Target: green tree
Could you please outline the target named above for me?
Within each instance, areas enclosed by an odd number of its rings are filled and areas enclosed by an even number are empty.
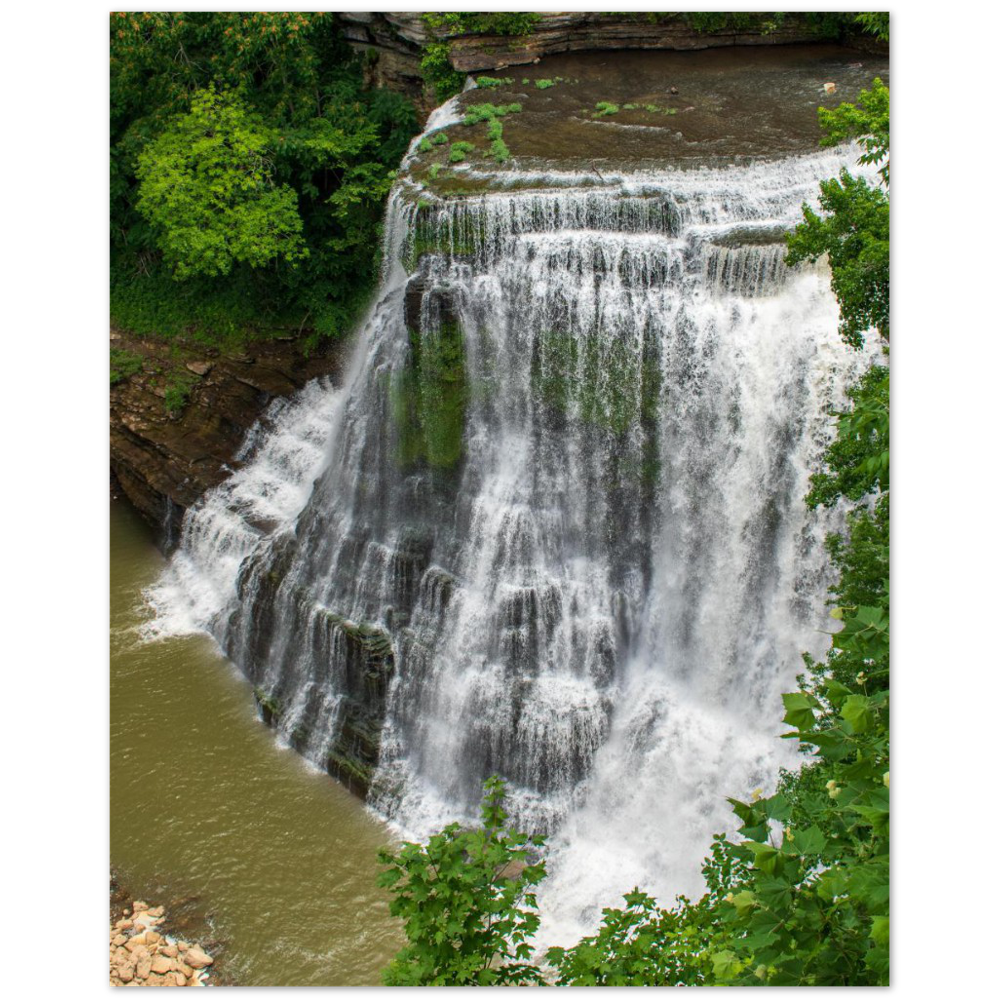
[[[504,784],[495,776],[486,782],[481,812],[482,826],[468,830],[452,823],[425,844],[406,843],[395,853],[383,851],[379,858],[387,867],[378,880],[394,894],[389,912],[402,918],[409,944],[400,951],[382,977],[387,985],[527,985],[542,982],[539,970],[526,960],[531,956],[528,941],[538,927],[537,905],[533,890],[545,875],[545,862],[531,863],[531,852],[541,847],[545,839],[505,829]]]
[[[397,93],[365,87],[363,62],[342,39],[335,14],[292,12],[128,12],[111,14],[111,173],[112,317],[119,325],[147,334],[186,334],[214,340],[281,327],[307,331],[310,338],[342,333],[354,322],[377,280],[381,217],[393,172],[417,127],[414,107]],[[208,132],[198,136],[193,105],[213,89],[223,107],[212,110],[238,139],[249,139],[241,152],[223,138],[209,151],[221,175],[210,184],[199,183],[193,158],[184,166],[183,138],[193,127],[195,141],[211,145]],[[178,192],[168,191],[151,170],[140,179],[141,163],[163,160],[184,182]],[[172,207],[182,194],[200,225],[188,224]],[[215,215],[221,197],[224,216]]]
[[[295,191],[286,184],[274,184],[273,150],[280,137],[235,97],[212,89],[195,93],[189,114],[178,116],[163,133],[140,154],[137,172],[139,183],[137,210],[151,223],[164,258],[178,279],[197,274],[212,276],[229,274],[234,264],[242,261],[259,268],[276,259],[292,264],[306,255]]]
[[[839,179],[831,179],[820,183],[820,206],[825,214],[821,216],[805,205],[803,209],[805,220],[788,238],[787,264],[792,265],[804,260],[816,260],[824,254],[828,255],[834,291],[840,304],[840,332],[846,341],[856,348],[862,345],[865,331],[874,326],[885,340],[889,337],[889,204],[885,192],[844,170]]]

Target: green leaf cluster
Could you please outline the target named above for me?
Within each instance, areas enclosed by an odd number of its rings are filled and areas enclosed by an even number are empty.
[[[139,154],[136,173],[139,183],[136,208],[152,227],[166,263],[177,277],[227,275],[238,262],[260,268],[275,260],[293,264],[307,255],[302,235],[303,223],[299,214],[297,193],[287,184],[275,185],[273,178],[273,156],[280,137],[236,97],[210,89],[195,93],[189,114],[179,116]]]
[[[378,882],[393,894],[389,911],[403,920],[408,944],[399,952],[383,975],[385,985],[406,986],[431,985],[465,985],[492,986],[541,984],[540,970],[530,963],[530,939],[539,924],[534,888],[546,874],[544,862],[531,860],[545,841],[506,829],[505,787],[495,776],[486,782],[479,827],[467,828],[452,823],[425,844],[406,843],[397,852],[383,851],[379,858],[386,867]]]

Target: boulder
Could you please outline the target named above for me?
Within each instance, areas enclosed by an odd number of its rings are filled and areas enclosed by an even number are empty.
[[[187,965],[196,970],[199,970],[213,964],[214,960],[197,946],[191,946],[185,953],[184,960]]]
[[[142,956],[137,958],[135,973],[138,978],[144,980],[148,978],[152,969],[152,957],[144,950]]]
[[[172,961],[169,957],[158,954],[152,957],[151,966],[151,971],[158,974],[163,974],[174,971]]]

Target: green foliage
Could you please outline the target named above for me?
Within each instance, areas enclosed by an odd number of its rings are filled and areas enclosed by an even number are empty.
[[[174,335],[182,333],[213,341],[279,327],[327,335],[345,332],[365,303],[376,280],[382,206],[396,166],[417,127],[414,108],[396,93],[364,89],[361,61],[340,37],[333,14],[242,12],[112,13],[111,18],[111,316],[124,328]],[[202,146],[212,164],[196,162],[184,148],[185,137]],[[175,191],[155,172],[160,165],[179,181]]]
[[[503,139],[503,126],[500,119],[508,115],[522,112],[522,106],[519,102],[505,105],[494,105],[490,103],[483,103],[468,106],[463,122],[464,126],[472,126],[483,121],[487,122],[487,137],[490,141],[489,154],[497,163],[505,163],[510,157],[510,151]]]
[[[465,161],[467,154],[475,150],[475,144],[467,141],[456,141],[451,144],[448,158],[449,162],[454,163]]]
[[[889,368],[875,364],[849,391],[850,409],[838,415],[838,436],[825,455],[825,470],[811,476],[811,490],[806,499],[808,506],[831,505],[841,496],[853,501],[859,501],[867,495],[889,490]]]
[[[889,339],[889,294],[890,272],[889,245],[889,200],[884,190],[870,187],[863,178],[854,177],[845,169],[840,176],[820,183],[820,205],[825,215],[821,216],[807,206],[803,207],[804,221],[787,238],[788,252],[786,260],[790,266],[803,260],[815,261],[824,254],[828,255],[832,276],[832,286],[840,304],[840,332],[845,341],[853,346],[861,346],[865,331],[874,326],[882,338]]]
[[[490,154],[497,163],[501,164],[510,159],[510,151],[506,144],[500,136],[496,136],[490,144]]]
[[[441,145],[445,144],[449,141],[447,133],[443,131],[439,131],[434,134],[431,139],[432,145]]]
[[[600,101],[595,104],[595,109],[592,116],[596,118],[617,114],[621,109],[616,103],[605,101]]]
[[[423,137],[418,145],[418,151],[422,153],[430,152],[434,149],[429,138]]]
[[[295,191],[289,186],[273,184],[273,151],[280,138],[231,94],[218,94],[213,88],[194,93],[190,113],[173,119],[165,131],[139,154],[136,174],[139,181],[137,210],[151,225],[164,259],[178,279],[196,275],[214,276],[228,274],[237,262],[260,268],[274,260],[294,263],[306,255]]]
[[[508,37],[528,35],[540,19],[540,14],[523,12],[427,12],[422,15],[424,21],[440,38],[470,34],[493,34]],[[437,40],[426,44],[421,62],[421,69],[425,79],[432,88],[436,99],[441,102],[461,91],[465,81],[465,74],[454,69],[450,59],[450,44],[446,41]],[[494,78],[486,76],[479,78],[479,85],[488,89],[514,82],[509,78]]]
[[[873,326],[882,338],[889,340],[890,265],[889,242],[890,213],[887,189],[889,177],[889,91],[876,77],[870,90],[862,90],[857,105],[843,103],[836,110],[819,109],[820,122],[827,134],[821,141],[825,146],[856,138],[865,150],[858,162],[869,164],[885,161],[880,171],[885,188],[871,188],[864,179],[853,176],[845,169],[840,176],[820,183],[821,216],[805,205],[803,209],[804,221],[789,235],[786,262],[791,265],[827,254],[832,274],[832,286],[840,307],[840,333],[846,342],[859,348],[868,329]]]
[[[531,955],[527,942],[539,925],[534,888],[545,875],[544,862],[530,863],[531,849],[541,847],[543,839],[505,829],[504,784],[495,776],[485,784],[480,827],[466,830],[452,823],[424,845],[406,843],[395,853],[382,851],[379,858],[386,867],[378,882],[394,895],[389,912],[403,919],[408,942],[383,974],[385,985],[472,985],[487,986],[541,984],[540,970],[525,960]]]
[[[112,348],[110,352],[110,385],[115,386],[141,371],[143,367],[143,360],[141,356],[125,349]]]
[[[889,42],[889,12],[862,12],[855,15],[856,22],[861,25],[866,32],[872,34],[881,41]]]
[[[424,21],[431,27],[451,35],[468,34],[493,34],[503,36],[523,36],[531,33],[541,18],[539,14],[528,12],[428,12],[423,15]]]
[[[184,371],[176,370],[169,375],[165,387],[164,405],[169,415],[176,416],[183,412],[189,401],[192,390],[199,381],[197,377]]]
[[[711,925],[705,918],[706,910],[694,907],[684,898],[679,899],[675,910],[665,910],[659,907],[653,898],[636,889],[624,895],[625,908],[604,908],[602,924],[596,934],[585,938],[569,949],[549,948],[546,958],[555,971],[555,986],[635,986],[692,985],[702,982],[709,968],[706,950],[711,938]]]
[[[513,79],[508,77],[504,78],[499,78],[487,76],[478,76],[476,82],[478,87],[482,89],[496,89],[502,86],[513,84]]]
[[[516,102],[504,105],[494,105],[490,103],[482,103],[468,106],[462,123],[466,126],[471,126],[483,121],[489,121],[498,119],[514,113],[520,113],[523,109],[521,104]]]
[[[535,87],[540,90],[544,90],[550,88],[555,85],[555,81],[550,79],[539,79],[535,81]]]
[[[877,164],[885,161],[879,171],[885,184],[889,184],[889,89],[876,77],[870,90],[861,90],[857,104],[843,102],[834,110],[819,108],[820,124],[827,134],[821,141],[821,145],[832,146],[852,139],[858,141],[865,151],[858,161],[865,164]]]
[[[440,103],[460,92],[464,86],[465,74],[454,69],[450,60],[450,45],[445,42],[431,42],[426,45],[421,60],[421,72],[434,93],[435,99]]]

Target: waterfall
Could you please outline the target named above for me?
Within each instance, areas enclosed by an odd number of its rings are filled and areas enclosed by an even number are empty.
[[[696,893],[711,834],[730,824],[726,798],[766,784],[795,757],[780,739],[781,693],[794,683],[802,651],[823,652],[824,593],[831,580],[822,542],[838,514],[807,511],[802,498],[834,426],[829,413],[870,358],[845,348],[837,334],[837,308],[824,267],[786,267],[782,237],[816,196],[819,182],[856,161],[856,150],[844,149],[722,168],[591,174],[504,171],[483,194],[442,200],[402,178],[389,201],[383,287],[358,335],[342,383],[314,382],[292,401],[275,404],[247,441],[238,471],[185,514],[179,550],[151,595],[159,632],[208,629],[254,685],[261,708],[283,740],[366,796],[371,807],[411,835],[475,816],[483,780],[494,772],[508,779],[515,820],[551,836],[552,860],[543,898],[549,940],[569,940],[636,883],[668,900],[676,892]]]

